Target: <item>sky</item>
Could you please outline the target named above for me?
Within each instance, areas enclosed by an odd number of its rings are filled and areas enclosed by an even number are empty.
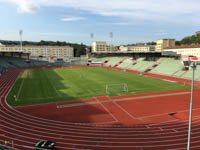
[[[19,40],[19,30],[23,30],[23,40],[30,41],[50,40],[53,41],[63,41],[77,43],[83,43],[89,45],[94,41],[104,41],[111,43],[109,35],[111,31],[113,35],[112,43],[116,45],[139,43],[155,41],[165,38],[173,38],[179,40],[187,36],[193,35],[196,31],[200,30],[200,1],[198,0],[117,0],[0,0],[0,17],[1,21],[0,26],[0,40]],[[92,40],[90,34],[93,32],[94,36]]]

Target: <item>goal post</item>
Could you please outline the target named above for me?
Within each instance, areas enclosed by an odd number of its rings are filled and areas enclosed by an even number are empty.
[[[128,93],[128,85],[125,83],[122,83],[118,84],[106,84],[106,94],[109,95],[119,95]]]

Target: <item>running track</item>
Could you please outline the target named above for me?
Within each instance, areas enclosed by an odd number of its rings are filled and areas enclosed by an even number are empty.
[[[5,140],[8,141],[7,146],[12,146],[12,141],[15,148],[19,150],[24,150],[33,149],[35,143],[42,139],[45,140],[52,140],[57,142],[56,146],[58,150],[83,149],[84,150],[88,149],[97,150],[185,150],[187,142],[188,117],[190,91],[186,90],[184,91],[168,92],[120,97],[96,97],[92,100],[88,100],[89,102],[94,101],[99,103],[97,104],[91,104],[91,108],[96,107],[105,111],[108,115],[107,119],[101,117],[103,123],[90,122],[86,124],[82,123],[66,122],[56,120],[51,120],[40,114],[33,116],[34,112],[23,113],[23,110],[19,111],[16,109],[10,107],[6,102],[6,97],[10,89],[11,89],[21,70],[10,70],[0,77],[0,93],[1,97],[0,112],[0,144],[5,145]],[[196,89],[195,94],[193,125],[192,130],[191,150],[200,150],[200,113],[199,109],[200,104],[198,96],[200,100],[200,92]],[[170,111],[175,110],[179,111],[177,115],[173,118],[169,118],[166,112]],[[156,96],[148,98],[146,96],[169,94],[172,93],[184,93],[181,95],[172,95],[162,97]],[[112,101],[119,98],[128,99],[127,101]],[[140,109],[135,108],[142,108],[148,110],[146,114]],[[100,103],[106,100],[111,102],[104,103]],[[76,116],[77,121],[82,118]],[[57,109],[55,104],[53,108]],[[35,109],[39,112],[41,109]],[[78,110],[83,106],[79,106]],[[132,120],[133,124],[129,124]],[[53,110],[48,111],[53,113]],[[131,98],[135,100],[130,101]]]

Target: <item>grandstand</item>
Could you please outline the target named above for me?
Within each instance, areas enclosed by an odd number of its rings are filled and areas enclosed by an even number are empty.
[[[157,61],[160,62],[160,65],[151,71],[151,73],[163,74],[171,76],[172,75],[178,70],[181,70],[179,69],[183,68],[183,64],[182,64],[181,60],[176,60],[173,58],[162,58]]]
[[[148,71],[148,72],[156,74],[160,74],[165,75],[177,77],[191,79],[192,77],[192,72],[189,68],[189,70],[184,70],[184,65],[181,59],[179,59],[171,57],[163,57],[156,59],[156,61],[149,60],[145,60],[145,58],[144,57],[133,60],[132,57],[117,57],[111,56],[113,57],[96,57],[92,58],[92,61],[100,62],[104,63],[104,66],[108,66],[121,68],[126,69],[130,69],[142,72]],[[196,69],[196,74],[200,74],[200,68],[198,65]],[[196,75],[195,80],[200,80],[200,76]]]

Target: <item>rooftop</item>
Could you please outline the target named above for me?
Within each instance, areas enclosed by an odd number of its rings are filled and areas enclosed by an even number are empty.
[[[164,49],[176,49],[189,48],[200,48],[200,45],[184,45],[180,46],[175,46],[167,47]]]

